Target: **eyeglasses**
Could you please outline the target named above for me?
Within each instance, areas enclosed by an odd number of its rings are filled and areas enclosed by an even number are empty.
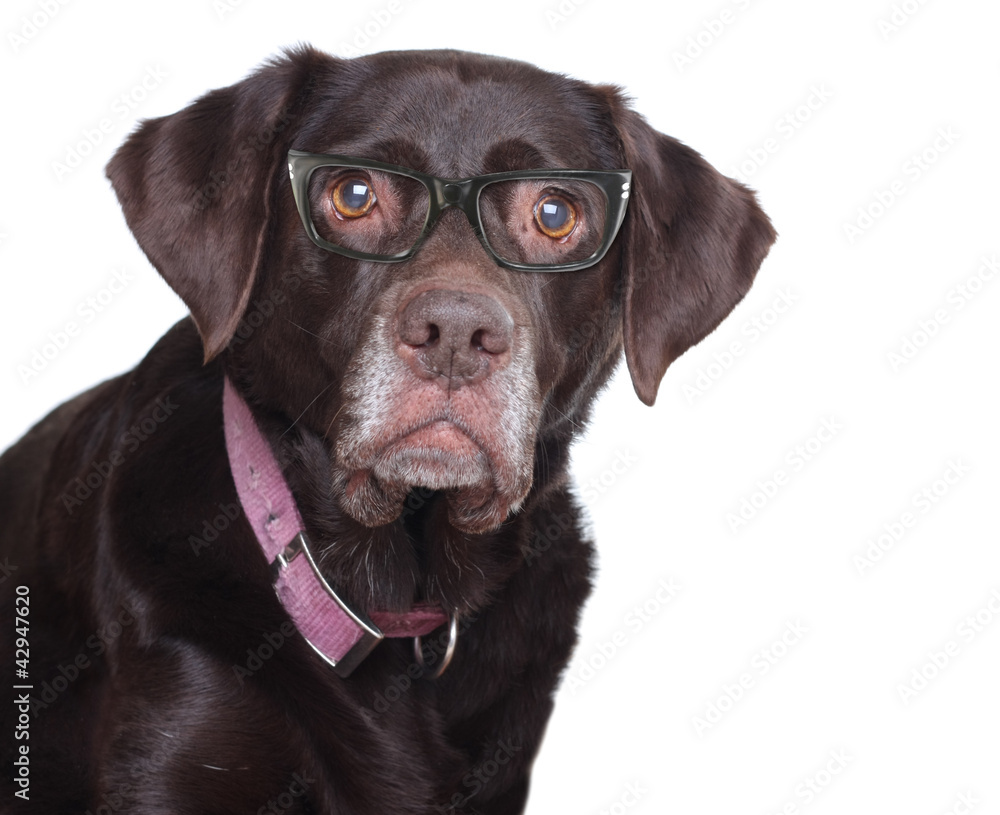
[[[484,248],[502,267],[524,271],[571,271],[586,268],[600,261],[613,243],[625,214],[631,183],[630,170],[599,171],[558,169],[503,172],[462,179],[441,178],[373,160],[289,150],[288,165],[294,198],[307,235],[321,248],[346,257],[381,262],[399,262],[412,258],[447,206],[462,209]]]

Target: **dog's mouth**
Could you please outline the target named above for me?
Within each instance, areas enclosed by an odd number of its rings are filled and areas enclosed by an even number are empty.
[[[465,532],[482,533],[499,526],[511,510],[517,508],[523,496],[513,496],[500,484],[490,454],[484,445],[470,431],[447,419],[434,419],[399,435],[359,461],[341,463],[346,465],[343,505],[348,514],[367,526],[377,526],[392,522],[405,511],[408,497],[416,490],[441,492],[447,500],[449,519],[453,526]]]
[[[415,487],[425,487],[436,490],[451,490],[471,487],[492,480],[488,457],[479,445],[464,431],[451,422],[439,420],[423,426],[392,443],[384,449],[371,469],[372,473],[382,481],[400,483]]]

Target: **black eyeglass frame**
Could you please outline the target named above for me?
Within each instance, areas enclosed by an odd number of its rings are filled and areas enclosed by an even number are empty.
[[[444,209],[455,206],[464,212],[478,239],[490,256],[502,267],[518,271],[541,272],[564,272],[585,269],[599,262],[607,253],[614,241],[624,219],[631,187],[632,171],[625,169],[603,171],[566,169],[518,170],[484,175],[461,179],[441,178],[396,165],[367,159],[331,154],[318,154],[291,149],[288,153],[288,168],[294,199],[306,233],[315,244],[324,250],[355,259],[389,263],[406,261],[414,255],[431,231]],[[601,244],[591,256],[582,260],[558,264],[529,264],[506,260],[498,255],[489,244],[482,226],[479,201],[483,189],[496,182],[511,180],[529,180],[538,178],[571,179],[589,182],[598,187],[604,195],[606,204],[604,235]],[[319,235],[312,218],[308,187],[311,174],[321,167],[353,167],[390,172],[419,181],[429,192],[428,212],[420,234],[409,250],[391,255],[381,255],[345,248],[329,242]]]

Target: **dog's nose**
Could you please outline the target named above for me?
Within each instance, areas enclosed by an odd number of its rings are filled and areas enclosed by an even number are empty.
[[[513,338],[513,319],[498,301],[484,294],[440,289],[431,289],[412,298],[400,314],[398,325],[399,351],[419,377],[431,379],[440,378],[441,383],[450,389],[476,383],[507,362]]]

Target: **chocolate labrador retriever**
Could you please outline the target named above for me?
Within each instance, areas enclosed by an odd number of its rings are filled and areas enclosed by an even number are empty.
[[[750,191],[716,172],[693,150],[651,128],[610,86],[593,86],[513,61],[453,51],[385,53],[344,61],[305,47],[284,54],[232,87],[211,92],[180,112],[142,123],[113,157],[107,171],[129,226],[153,265],[191,310],[136,367],[57,408],[0,459],[5,665],[16,671],[15,705],[2,705],[4,808],[41,813],[316,813],[333,814],[519,813],[525,806],[530,773],[590,585],[592,549],[566,476],[570,445],[623,353],[638,397],[651,405],[667,365],[714,328],[746,293],[776,234]]]

